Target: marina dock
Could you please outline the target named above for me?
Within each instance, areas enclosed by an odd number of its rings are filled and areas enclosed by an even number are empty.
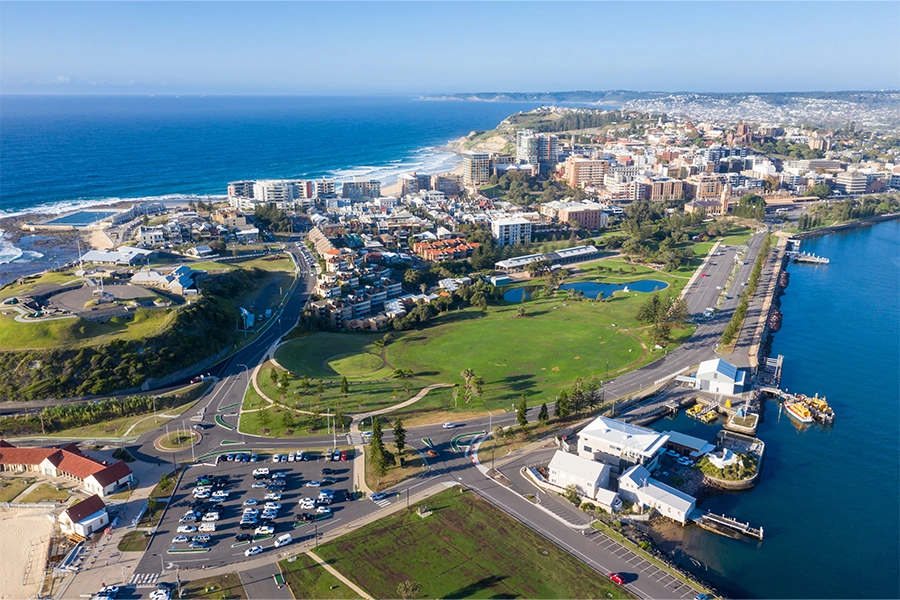
[[[748,523],[744,523],[730,517],[725,516],[699,510],[696,510],[691,513],[690,518],[701,527],[727,537],[733,537],[735,533],[763,540],[763,527],[757,528],[753,527]]]

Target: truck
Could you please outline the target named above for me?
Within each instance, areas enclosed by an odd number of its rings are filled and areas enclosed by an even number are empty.
[[[272,309],[267,309],[265,312],[265,319],[267,319],[271,318],[272,314]]]

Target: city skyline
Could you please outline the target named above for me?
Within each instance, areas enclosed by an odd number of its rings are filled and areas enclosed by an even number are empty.
[[[389,3],[4,3],[0,9],[0,94],[154,94],[317,95],[422,94],[494,91],[606,90],[732,92],[874,90],[900,88],[900,53],[895,33],[900,7],[897,2],[699,3],[450,3],[432,2]],[[825,44],[825,32],[835,32],[834,23],[841,23],[840,36]]]

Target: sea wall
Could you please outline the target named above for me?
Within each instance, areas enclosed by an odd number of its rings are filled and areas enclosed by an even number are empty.
[[[882,222],[895,219],[900,218],[900,213],[892,213],[859,220],[848,223],[821,228],[792,235],[794,239],[804,239],[826,235],[834,232],[868,226]]]

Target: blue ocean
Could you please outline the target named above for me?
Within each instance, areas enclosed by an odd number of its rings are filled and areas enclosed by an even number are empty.
[[[825,396],[837,415],[833,426],[800,426],[783,413],[769,400],[757,436],[767,444],[761,481],[753,490],[715,496],[700,507],[764,527],[764,540],[729,539],[692,527],[677,533],[671,547],[703,563],[702,573],[732,597],[783,598],[900,598],[900,408],[900,220],[893,221],[802,241],[802,250],[830,258],[829,266],[789,265],[790,282],[782,298],[783,326],[774,336],[771,356],[785,355],[782,389]],[[653,425],[658,430],[672,429],[711,440],[722,425],[706,426],[681,414],[673,420],[667,418]]]
[[[225,195],[228,181],[243,179],[334,176],[340,179],[362,176],[394,183],[398,173],[414,170],[435,173],[455,167],[454,155],[435,149],[474,130],[492,128],[511,113],[536,107],[529,103],[463,102],[430,102],[408,97],[231,97],[1,96],[0,101],[0,216],[30,211],[54,212],[89,201],[145,198],[186,194]]]

